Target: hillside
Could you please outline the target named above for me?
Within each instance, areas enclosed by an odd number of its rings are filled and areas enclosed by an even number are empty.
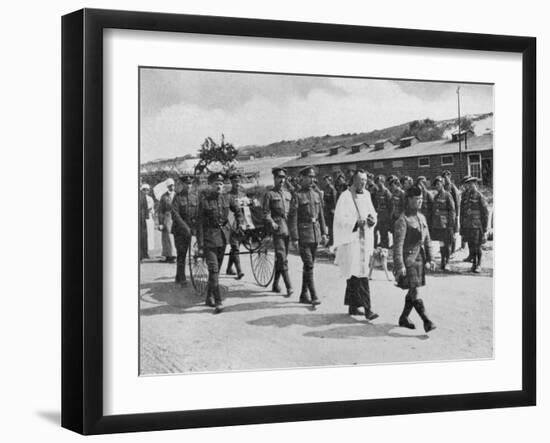
[[[323,152],[334,146],[342,144],[347,146],[364,142],[371,144],[380,139],[391,139],[395,144],[401,137],[409,135],[409,127],[412,122],[402,124],[382,129],[378,129],[368,132],[335,135],[313,136],[296,140],[283,140],[268,145],[260,146],[256,145],[239,147],[239,154],[252,155],[257,157],[272,156],[294,156],[304,150],[312,150],[316,152]],[[433,122],[433,129],[431,133],[425,131],[416,134],[421,141],[429,141],[426,137],[440,138],[445,137],[457,128],[457,118]],[[465,116],[472,124],[477,136],[492,130],[492,113]]]

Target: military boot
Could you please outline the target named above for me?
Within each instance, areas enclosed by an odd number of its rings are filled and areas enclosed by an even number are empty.
[[[315,287],[314,285],[313,274],[312,272],[308,274],[308,286],[311,297],[311,303],[313,306],[321,304],[321,302],[317,296]]]
[[[441,271],[444,271],[446,266],[446,248],[444,247],[440,247],[441,262],[440,267]]]
[[[226,275],[235,275],[235,273],[233,270],[234,257],[230,253],[226,270]]]
[[[281,274],[286,287],[287,293],[283,296],[288,298],[289,297],[293,294],[293,290],[288,273],[288,271],[282,271]]]
[[[279,284],[279,278],[281,274],[280,274],[279,270],[275,269],[274,277],[272,287],[272,292],[279,293],[281,292]]]
[[[423,321],[424,325],[424,329],[426,333],[434,329],[436,329],[436,325],[429,319],[426,313],[424,305],[422,299],[418,299],[413,302],[413,305],[415,309]]]
[[[472,265],[471,272],[477,273],[479,272],[478,267],[478,260],[477,253],[475,252],[473,252],[472,259]]]
[[[305,272],[303,272],[302,277],[302,285],[300,297],[299,302],[302,303],[307,304],[311,304],[311,299],[309,298],[308,289],[307,277]]]
[[[410,329],[415,329],[415,327],[414,323],[410,322],[409,318],[408,317],[412,311],[413,305],[412,299],[408,296],[406,296],[405,301],[404,307],[401,315],[399,318],[399,323],[398,323],[400,327],[404,327]]]

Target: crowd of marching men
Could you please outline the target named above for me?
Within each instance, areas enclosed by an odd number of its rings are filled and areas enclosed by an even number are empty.
[[[357,197],[353,183],[355,176],[364,176],[364,188],[370,196],[376,220],[371,229],[374,248],[383,257],[387,257],[391,237],[395,241],[396,222],[407,208],[407,197],[412,189],[421,194],[419,211],[423,214],[431,240],[439,242],[441,260],[440,269],[447,272],[450,258],[457,247],[458,234],[469,248],[469,256],[464,260],[472,263],[471,272],[479,274],[482,255],[481,245],[486,242],[489,223],[489,212],[486,199],[477,188],[478,178],[467,176],[461,180],[462,193],[453,182],[450,171],[445,171],[431,181],[433,191],[429,189],[427,177],[421,176],[416,178],[379,175],[375,176],[365,171],[347,178],[342,175],[323,177],[319,184],[314,167],[301,169],[299,177],[288,177],[285,168],[273,168],[274,185],[260,200],[244,192],[239,174],[230,174],[231,189],[224,193],[225,175],[213,172],[208,179],[209,187],[204,193],[193,192],[194,176],[181,176],[178,193],[173,178],[163,182],[164,190],[155,189],[157,203],[153,200],[150,186],[142,182],[140,196],[140,260],[146,259],[153,248],[156,228],[161,231],[162,254],[167,262],[176,263],[176,283],[186,284],[185,261],[192,235],[196,236],[200,254],[204,257],[209,271],[208,292],[205,303],[221,313],[222,307],[218,281],[227,243],[231,248],[226,273],[241,279],[243,275],[238,254],[243,223],[242,207],[252,204],[262,206],[264,221],[272,238],[275,251],[275,274],[272,291],[281,292],[278,279],[282,278],[287,290],[284,295],[289,297],[293,292],[288,274],[287,256],[290,242],[298,249],[304,265],[300,303],[320,304],[313,282],[313,265],[318,244],[323,244],[330,248],[334,242],[334,217],[339,198],[349,189]],[[228,223],[232,212],[236,223]],[[373,313],[364,312],[367,319]]]

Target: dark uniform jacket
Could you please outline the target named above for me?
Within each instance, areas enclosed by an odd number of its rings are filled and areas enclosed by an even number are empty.
[[[190,236],[192,230],[196,227],[198,204],[198,197],[195,193],[186,193],[181,192],[175,196],[172,202],[172,216],[173,220],[172,231],[173,235],[181,235]]]
[[[327,212],[333,212],[335,209],[338,197],[338,193],[336,189],[332,184],[325,185],[323,198],[324,200],[324,207]]]
[[[423,199],[421,211],[422,213],[425,217],[429,224],[432,220],[433,198],[431,192],[424,188],[422,188],[422,195]]]
[[[418,259],[419,254],[424,254],[424,262],[432,262],[431,240],[426,219],[422,213],[411,214],[407,212],[403,212],[396,222],[394,228],[394,243],[393,247],[394,257],[394,269],[399,270],[405,267],[413,266]]]
[[[484,234],[487,230],[489,213],[487,203],[485,198],[478,189],[466,192],[462,195],[461,206],[461,214],[460,220],[462,229],[481,229]]]
[[[291,240],[305,244],[310,243],[314,243],[318,244],[321,240],[321,236],[326,233],[326,228],[321,197],[313,188],[306,188],[304,187],[294,194],[289,215],[289,227]]]
[[[208,191],[200,195],[199,201],[197,219],[197,240],[199,247],[213,248],[222,247],[228,243],[230,238],[231,228],[228,220],[229,210],[233,211],[238,224],[242,224],[242,214],[240,209],[236,204],[234,200],[230,199],[228,195],[210,191]]]
[[[432,208],[432,219],[431,228],[436,229],[442,229],[455,228],[455,223],[456,215],[454,202],[450,193],[444,190],[443,190],[435,195]]]
[[[277,224],[279,228],[272,233],[281,236],[289,236],[288,220],[292,198],[292,194],[284,189],[280,189],[278,190],[274,188],[266,193],[264,197],[263,204],[264,217],[267,222],[267,226],[271,231],[273,222]]]
[[[393,199],[392,194],[388,189],[384,187],[377,186],[376,190],[374,194],[373,204],[378,215],[378,224],[390,223],[393,210]]]
[[[397,188],[393,191],[391,191],[392,197],[392,220],[395,221],[401,214],[404,210],[405,206],[405,192],[401,188]]]
[[[454,226],[455,228],[455,232],[457,232],[458,228],[458,222],[460,218],[460,192],[456,186],[452,183],[451,183],[447,185],[444,185],[445,192],[446,191],[450,193],[453,200],[453,202],[455,206],[455,222]]]

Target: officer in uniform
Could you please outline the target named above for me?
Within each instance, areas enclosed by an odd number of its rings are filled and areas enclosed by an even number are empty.
[[[451,180],[452,174],[449,170],[445,170],[442,174],[444,186],[443,184],[444,190],[450,193],[454,203],[455,207],[454,234],[457,234],[459,231],[460,209],[460,193],[457,187]],[[451,250],[451,254],[456,251],[456,238],[453,234],[452,241]]]
[[[399,326],[415,330],[415,326],[408,317],[414,307],[423,321],[425,333],[436,328],[435,324],[428,318],[423,301],[420,297],[419,288],[425,285],[425,269],[433,269],[435,265],[432,260],[431,243],[427,220],[420,210],[422,206],[422,187],[415,185],[406,191],[406,203],[405,210],[395,223],[393,252],[394,260],[394,271],[398,287],[408,290],[405,299],[404,309],[399,319]]]
[[[182,284],[186,283],[185,266],[185,260],[189,246],[192,234],[195,228],[197,215],[198,199],[196,194],[190,192],[190,188],[193,180],[191,176],[182,176],[180,179],[182,187],[180,192],[174,198],[172,202],[172,216],[173,220],[172,229],[177,255],[177,261],[175,282]]]
[[[285,169],[277,167],[272,169],[274,181],[274,187],[264,195],[263,205],[264,217],[268,228],[272,234],[273,243],[275,252],[275,272],[272,289],[273,292],[280,293],[279,278],[282,276],[287,291],[284,297],[290,297],[293,292],[288,272],[288,262],[287,258],[289,243],[289,238],[288,219],[292,198],[292,194],[285,189],[284,185],[286,181],[287,174]]]
[[[432,215],[433,201],[433,197],[427,188],[427,180],[425,176],[418,176],[416,182],[416,184],[421,188],[422,192],[422,206],[421,211],[427,221],[431,230]]]
[[[479,273],[482,254],[481,245],[487,241],[486,237],[489,213],[487,203],[485,198],[477,188],[476,184],[478,179],[474,177],[470,177],[464,182],[468,192],[463,194],[461,202],[461,228],[462,234],[469,247],[472,258],[472,272]]]
[[[431,238],[435,241],[439,241],[440,245],[441,261],[441,270],[448,270],[448,264],[451,252],[452,240],[454,238],[456,215],[455,205],[451,194],[444,189],[443,184],[443,179],[440,175],[433,179],[433,185],[437,191],[433,201],[431,229]]]
[[[215,313],[222,312],[222,303],[218,281],[220,268],[231,232],[228,216],[230,209],[234,213],[238,227],[243,223],[243,217],[239,207],[231,200],[227,194],[222,193],[224,182],[223,174],[213,173],[207,178],[211,189],[202,195],[199,201],[197,223],[197,241],[200,254],[204,256],[208,267],[208,286],[206,300],[206,304],[215,308]]]
[[[405,192],[401,189],[399,180],[397,177],[393,176],[389,182],[390,191],[392,195],[392,210],[391,223],[392,233],[394,226],[395,222],[399,217],[404,210],[405,200]]]
[[[461,248],[468,247],[468,256],[461,261],[466,262],[472,263],[473,259],[473,254],[468,245],[464,237],[462,226],[459,227],[459,232],[461,236]],[[465,184],[466,181],[472,176],[467,175],[462,178],[461,184],[462,186],[460,194],[460,202],[459,207],[463,206],[462,205],[462,200],[468,198],[468,193],[469,191]],[[462,216],[458,219],[461,220]]]
[[[236,279],[240,280],[244,275],[241,268],[239,252],[241,239],[236,229],[232,229],[229,242],[230,246],[229,260],[227,265],[226,274],[231,275],[235,275],[233,268],[233,264],[235,265],[237,273]],[[246,205],[248,205],[249,199],[240,187],[241,177],[237,172],[230,175],[231,188],[227,194],[234,204],[241,209]]]
[[[332,179],[328,174],[324,178],[324,187],[323,191],[324,211],[325,221],[327,225],[329,233],[329,242],[327,246],[333,245],[333,226],[334,214],[338,196],[336,189],[332,183]]]
[[[300,303],[316,305],[321,304],[317,296],[314,284],[313,273],[315,257],[317,248],[320,242],[326,243],[327,239],[326,230],[321,198],[319,194],[312,189],[312,184],[315,177],[315,171],[312,166],[308,166],[300,170],[300,175],[302,180],[300,190],[295,193],[291,202],[291,207],[289,215],[289,223],[290,237],[295,247],[299,247],[300,254],[303,264],[303,270],[302,287],[300,297]]]
[[[375,230],[379,233],[380,241],[374,246],[389,249],[389,233],[392,227],[391,225],[393,209],[393,198],[391,193],[385,186],[385,175],[378,175],[375,180],[376,189],[373,204],[378,216],[378,221]]]

